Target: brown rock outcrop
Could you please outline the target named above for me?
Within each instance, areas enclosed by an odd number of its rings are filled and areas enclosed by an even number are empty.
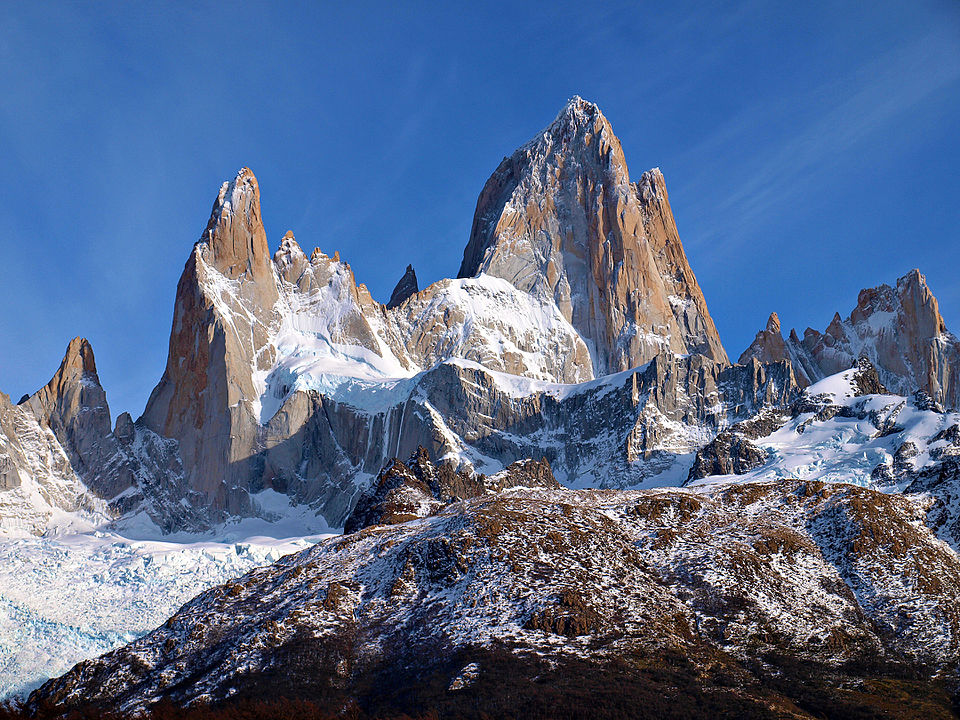
[[[391,460],[380,472],[371,487],[362,495],[345,523],[344,533],[350,533],[372,525],[387,525],[433,515],[454,502],[514,488],[542,488],[556,490],[561,487],[554,477],[547,459],[537,461],[530,459],[517,461],[498,473],[488,476],[458,469],[455,465],[449,462],[434,463],[426,449],[420,445],[406,463],[397,459]]]
[[[216,506],[241,512],[246,495],[234,491],[249,486],[251,478],[259,476],[255,469],[259,420],[257,409],[260,394],[254,379],[255,373],[269,370],[276,356],[268,338],[278,292],[261,218],[259,188],[253,173],[244,167],[233,181],[223,184],[205,230],[187,262],[179,282],[166,369],[143,414],[143,422],[155,433],[178,440],[188,485],[213,499]]]
[[[60,367],[48,383],[24,402],[42,422],[51,429],[70,454],[71,462],[78,474],[87,475],[114,452],[114,448],[104,446],[104,439],[111,435],[111,416],[105,393],[100,383],[91,346],[85,338],[77,337],[70,341]],[[124,488],[99,488],[108,497]]]

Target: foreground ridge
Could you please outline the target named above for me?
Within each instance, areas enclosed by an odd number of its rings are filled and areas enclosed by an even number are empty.
[[[785,481],[739,485],[707,491],[663,490],[634,493],[515,488],[452,503],[433,516],[374,527],[331,540],[199,596],[149,636],[101,658],[85,662],[30,697],[34,707],[51,702],[63,710],[94,704],[130,713],[164,698],[178,705],[299,697],[376,714],[435,712],[472,715],[478,706],[495,713],[526,696],[513,710],[522,715],[543,701],[572,709],[586,697],[607,698],[615,687],[623,702],[593,709],[588,717],[612,717],[625,708],[643,717],[667,703],[679,717],[697,707],[756,716],[810,717],[820,707],[842,716],[856,708],[883,708],[913,683],[925,693],[901,708],[903,718],[948,713],[948,700],[933,676],[956,666],[960,559],[924,526],[922,503],[865,489],[817,482]],[[557,691],[538,690],[537,677],[550,678]]]

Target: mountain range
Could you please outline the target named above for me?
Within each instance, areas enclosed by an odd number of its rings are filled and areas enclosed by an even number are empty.
[[[223,708],[287,697],[370,717],[437,712],[444,716],[531,715],[536,707],[600,716],[880,717],[896,704],[904,717],[951,717],[960,682],[960,377],[960,341],[946,329],[935,297],[917,269],[889,285],[863,290],[849,317],[784,338],[776,312],[735,364],[729,359],[680,240],[662,173],[652,168],[632,182],[620,143],[599,107],[575,96],[542,132],[501,162],[481,191],[458,275],[421,288],[409,265],[386,304],[377,302],[338,253],[305,252],[290,231],[271,255],[256,176],[246,167],[222,186],[177,285],[166,368],[139,419],[122,412],[114,425],[89,342],[76,337],[48,385],[15,404],[0,394],[0,529],[7,538],[102,535],[178,542],[220,538],[253,521],[308,536],[344,531],[223,585],[197,584],[198,596],[148,634],[78,666],[34,692],[28,708],[42,715],[96,709],[138,714],[168,705]]]

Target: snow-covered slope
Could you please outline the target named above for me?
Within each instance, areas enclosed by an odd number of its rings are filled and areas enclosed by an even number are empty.
[[[827,419],[822,411],[810,409],[799,414],[774,433],[754,442],[768,453],[769,462],[747,474],[744,478],[798,478],[845,482],[891,491],[903,490],[909,483],[875,471],[878,466],[892,467],[898,452],[907,442],[916,447],[916,454],[901,460],[912,470],[918,470],[936,461],[933,455],[946,441],[933,439],[940,433],[960,421],[960,414],[936,412],[918,408],[911,398],[895,395],[868,395],[856,398],[849,382],[855,371],[849,370],[815,383],[806,390],[810,396],[823,398],[832,406],[841,410]]]
[[[78,662],[101,654],[150,632],[197,593],[310,544],[309,536],[276,541],[259,535],[240,542],[196,541],[192,542],[136,541],[111,533],[94,532],[56,537],[0,536],[0,697],[26,693],[46,680],[64,672]]]

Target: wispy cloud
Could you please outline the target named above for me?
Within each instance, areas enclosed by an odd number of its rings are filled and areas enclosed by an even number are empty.
[[[767,221],[781,208],[801,202],[809,193],[822,192],[829,186],[831,173],[845,163],[862,142],[874,139],[923,103],[957,86],[960,76],[960,39],[943,29],[894,49],[846,76],[823,82],[807,94],[766,101],[744,109],[709,137],[687,152],[684,161],[696,166],[700,158],[719,159],[703,168],[685,188],[688,195],[711,198],[700,207],[708,208],[714,222],[718,213],[726,219],[724,227],[751,228]],[[723,235],[724,244],[717,245],[717,235],[708,231],[697,238],[706,254],[728,252],[749,239],[749,232]],[[781,137],[767,137],[753,155],[742,152],[751,145],[751,137],[770,130],[762,125],[765,119],[783,128]],[[905,149],[914,139],[901,136],[890,143],[889,152]],[[734,170],[722,165],[734,152],[738,153]],[[707,228],[709,219],[701,215],[696,221]]]

